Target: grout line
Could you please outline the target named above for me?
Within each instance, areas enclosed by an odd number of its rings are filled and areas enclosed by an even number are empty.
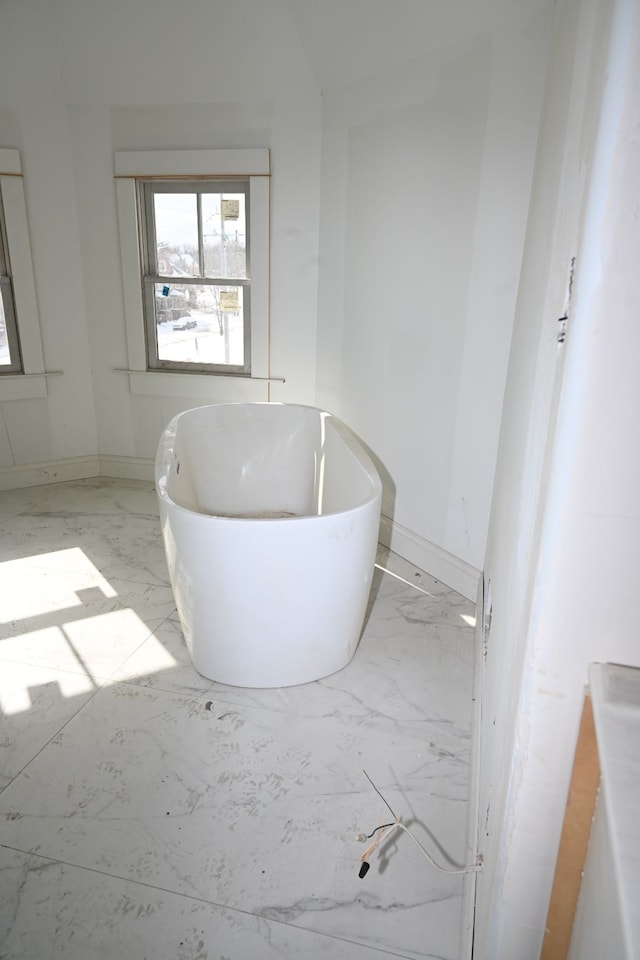
[[[348,944],[368,950],[383,957],[393,957],[402,960],[411,960],[411,954],[399,953],[393,949],[380,948],[362,941],[334,935],[250,911],[201,896],[177,891],[144,881],[130,878],[66,860],[52,857],[8,844],[0,842],[0,849],[4,849],[42,860],[75,870],[86,871],[107,879],[140,887],[185,900],[198,903],[224,911],[250,917],[261,922],[276,925],[300,932],[300,933]]]
[[[141,641],[138,645],[118,666],[109,676],[109,680],[113,682],[127,682],[115,679],[115,674],[121,671],[133,656],[138,653],[144,644],[146,644],[150,638],[156,635],[157,631],[169,621],[177,611],[175,604],[172,609],[153,629],[149,629],[149,633]],[[131,606],[129,609],[133,609]]]
[[[40,755],[66,727],[96,696],[104,687],[100,686],[95,689],[87,698],[64,722],[24,765],[6,785],[0,792],[0,796],[15,782]],[[74,676],[81,676],[81,674],[71,674]],[[23,663],[20,661],[10,661],[12,662]]]

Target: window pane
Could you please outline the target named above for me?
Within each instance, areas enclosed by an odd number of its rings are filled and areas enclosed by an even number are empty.
[[[11,360],[7,335],[7,326],[2,293],[4,285],[0,285],[0,365],[7,365],[11,363]]]
[[[18,330],[16,322],[16,315],[14,294],[8,252],[8,244],[2,197],[0,194],[0,373],[9,375],[23,372]]]
[[[170,287],[160,284],[155,284],[157,347],[158,360],[163,361],[203,364],[226,364],[234,366],[244,366],[244,324],[243,287],[184,284],[179,288]]]
[[[5,278],[0,283],[0,372],[8,374],[22,372],[22,364],[17,327],[15,321],[15,311],[13,299],[12,283]]]
[[[154,193],[154,202],[156,238],[156,254],[158,274],[162,276],[199,276],[198,234],[197,215],[197,198],[195,193]]]
[[[205,276],[211,278],[247,278],[245,193],[220,192],[222,193],[202,193],[202,211]]]

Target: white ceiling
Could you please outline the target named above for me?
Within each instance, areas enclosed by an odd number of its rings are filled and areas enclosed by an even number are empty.
[[[518,20],[524,20],[552,4],[554,0],[284,0],[322,91],[328,91],[382,74],[435,50],[463,41],[472,36]]]

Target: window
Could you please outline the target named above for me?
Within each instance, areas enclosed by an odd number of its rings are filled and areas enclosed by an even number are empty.
[[[0,147],[0,401],[47,397],[47,376],[58,374],[62,371],[45,371],[43,349],[32,260],[20,155],[18,150]]]
[[[251,374],[251,283],[249,229],[249,178],[231,178],[227,180],[139,180],[137,184],[139,209],[140,243],[147,358],[149,368]]]
[[[0,190],[0,375],[22,373],[22,364],[16,317],[15,302],[10,264],[4,212]]]
[[[114,160],[128,361],[126,370],[132,393],[149,396],[175,396],[219,402],[267,399],[271,378],[269,354],[270,337],[269,286],[270,161],[268,148],[232,149],[117,151]]]

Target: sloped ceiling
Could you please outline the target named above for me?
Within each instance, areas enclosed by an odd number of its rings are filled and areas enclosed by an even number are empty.
[[[389,71],[437,49],[449,46],[502,24],[525,19],[543,7],[548,8],[554,0],[284,0],[322,91],[327,92]]]

